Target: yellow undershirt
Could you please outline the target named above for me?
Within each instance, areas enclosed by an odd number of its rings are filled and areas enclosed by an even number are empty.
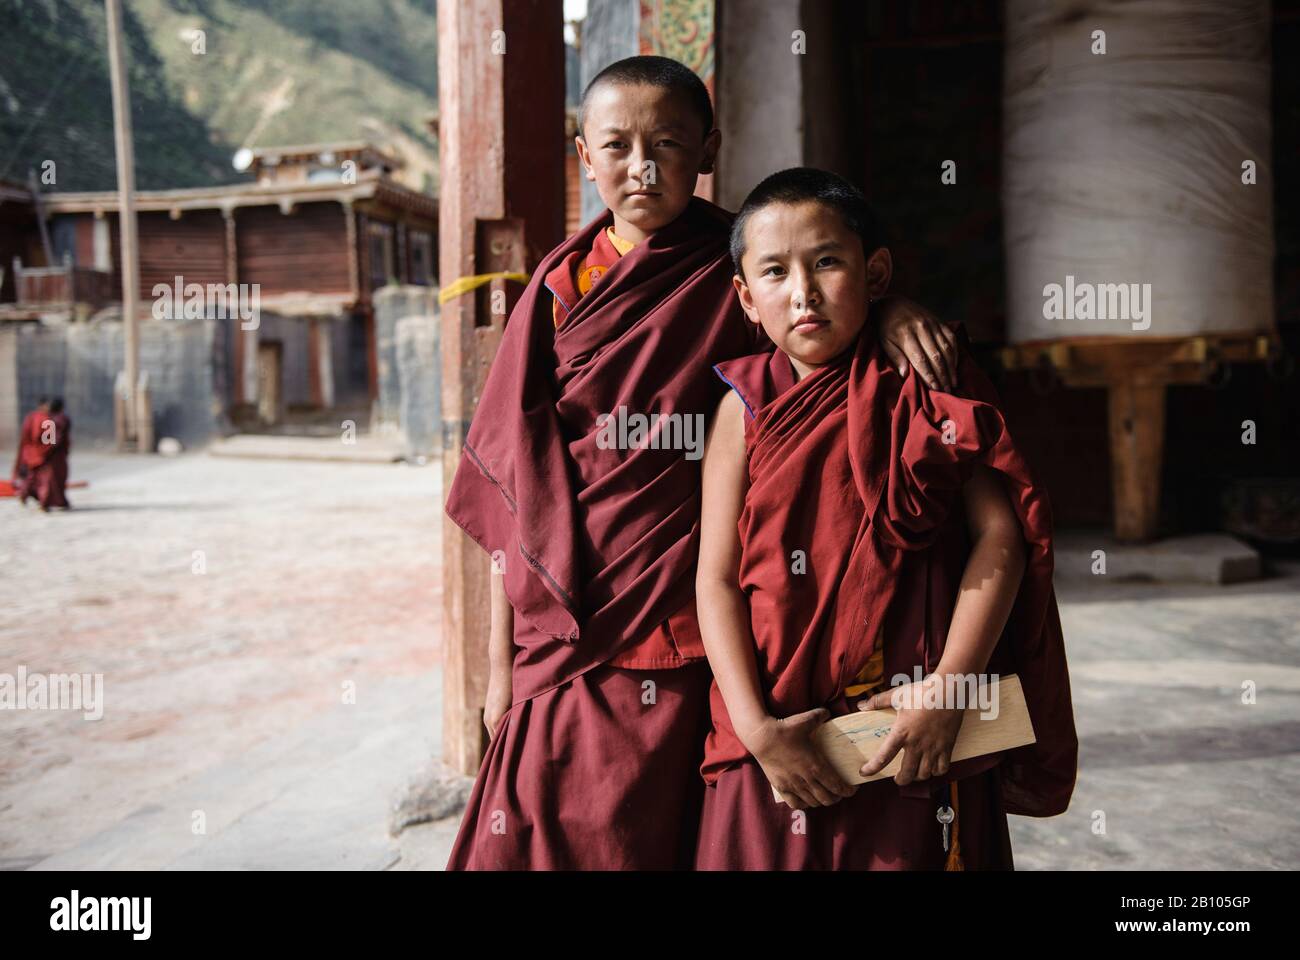
[[[872,655],[862,669],[854,679],[855,683],[845,686],[845,696],[855,696],[866,693],[883,683],[884,668],[883,663],[883,647],[878,643]]]
[[[607,236],[618,252],[620,256],[625,255],[637,245],[633,242],[625,240],[616,234],[612,226],[607,229]]]

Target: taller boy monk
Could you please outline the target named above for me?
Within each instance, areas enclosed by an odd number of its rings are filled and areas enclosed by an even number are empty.
[[[493,557],[490,676],[483,718],[492,738],[449,860],[448,869],[659,869],[691,866],[703,786],[697,773],[708,722],[709,671],[694,610],[694,575],[700,517],[700,455],[705,424],[725,387],[711,372],[712,364],[763,348],[732,292],[728,237],[732,215],[693,196],[698,174],[711,171],[720,141],[706,87],[687,67],[663,57],[637,57],[612,64],[584,92],[576,150],[609,210],[544,258],[512,312],[448,495],[447,514]],[[894,303],[890,338],[906,347],[911,365],[940,381],[950,375],[951,334],[904,304]],[[674,415],[687,428],[676,443],[608,441],[608,417]]]

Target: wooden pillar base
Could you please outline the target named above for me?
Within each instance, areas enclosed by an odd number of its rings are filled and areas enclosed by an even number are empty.
[[[1037,371],[1050,370],[1066,387],[1107,388],[1114,528],[1117,539],[1130,542],[1150,540],[1158,533],[1166,409],[1165,389],[1172,384],[1195,385],[1214,380],[1224,364],[1268,362],[1285,355],[1277,333],[1239,332],[1171,337],[1088,337],[1018,343],[1002,349],[1003,368]]]
[[[1156,536],[1159,516],[1166,405],[1165,382],[1154,378],[1134,382],[1133,378],[1111,382],[1108,391],[1108,407],[1114,527],[1117,539],[1129,542],[1150,540]]]

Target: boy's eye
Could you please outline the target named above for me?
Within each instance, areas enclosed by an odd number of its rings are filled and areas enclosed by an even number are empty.
[[[627,145],[622,141],[615,140],[608,142],[604,145],[606,149],[624,149]]]
[[[763,270],[761,276],[779,276],[784,274],[784,268],[778,265],[771,265]]]
[[[820,267],[833,265],[839,262],[838,258],[829,255],[823,257],[818,260],[816,266]]]
[[[657,146],[663,146],[674,147],[678,145],[677,141],[670,139],[662,139],[656,143]]]

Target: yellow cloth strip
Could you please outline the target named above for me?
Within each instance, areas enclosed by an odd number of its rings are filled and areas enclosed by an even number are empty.
[[[958,781],[951,781],[951,796],[954,819],[952,823],[952,835],[950,849],[945,862],[945,871],[965,871],[964,863],[961,853],[958,833],[959,829]]]
[[[529,279],[529,274],[514,272],[495,272],[483,274],[462,276],[443,288],[439,294],[439,304],[443,305],[455,298],[497,279],[511,280],[521,283],[527,283]]]
[[[856,696],[868,692],[873,688],[882,684],[884,679],[883,647],[878,645],[863,668],[854,679],[855,683],[847,685],[844,692],[846,696]]]

